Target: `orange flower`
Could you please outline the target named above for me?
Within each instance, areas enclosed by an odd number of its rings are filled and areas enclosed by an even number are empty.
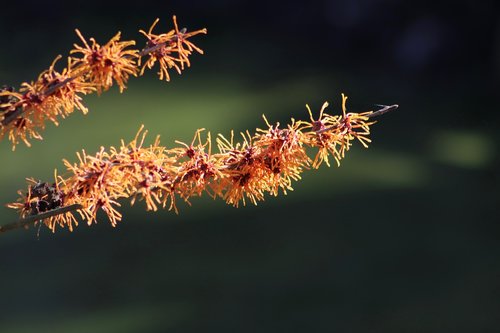
[[[265,116],[264,119],[268,127],[268,130],[257,129],[257,133],[255,137],[256,146],[260,147],[261,151],[261,159],[269,171],[268,180],[271,195],[277,195],[280,187],[285,195],[288,190],[293,190],[291,184],[293,180],[299,180],[302,172],[309,167],[310,160],[306,153],[303,143],[304,140],[302,131],[299,128],[300,124],[295,122],[292,118],[292,123],[288,125],[286,129],[279,129],[279,122],[274,126],[270,125]]]
[[[176,193],[182,198],[189,202],[189,198],[193,196],[201,196],[204,191],[211,196],[215,197],[220,194],[217,186],[214,186],[215,181],[221,177],[220,168],[220,162],[217,156],[211,155],[211,137],[209,132],[206,140],[203,144],[201,137],[201,133],[205,129],[199,129],[196,133],[190,145],[177,141],[175,142],[183,146],[182,148],[174,148],[168,152],[176,156],[178,168],[176,177],[174,181],[174,188]]]
[[[160,68],[158,73],[160,80],[170,81],[169,70],[173,68],[180,74],[184,67],[185,62],[190,67],[189,57],[194,49],[201,54],[204,52],[187,39],[198,34],[206,34],[207,30],[203,29],[188,33],[185,29],[179,30],[177,24],[175,15],[173,18],[175,29],[163,34],[157,35],[152,32],[159,20],[160,19],[156,19],[147,32],[140,30],[140,32],[148,39],[145,50],[141,51],[141,55],[149,55],[149,57],[144,63],[141,69],[140,74],[144,73],[145,68],[151,69],[158,61]]]
[[[147,210],[157,211],[157,205],[161,205],[165,208],[169,200],[170,202],[169,209],[178,210],[175,206],[175,198],[173,192],[174,179],[176,175],[175,158],[167,155],[166,148],[160,145],[159,135],[157,136],[153,144],[149,147],[143,148],[144,141],[148,131],[143,131],[142,125],[134,140],[127,145],[123,141],[119,152],[112,148],[112,155],[116,161],[120,161],[125,173],[122,184],[126,184],[126,192],[132,195],[132,205],[137,199],[145,201]]]
[[[189,57],[194,50],[203,55],[204,51],[193,44],[193,43],[188,40],[191,37],[200,34],[206,34],[208,29],[202,29],[192,32],[187,32],[186,28],[179,30],[176,18],[174,14],[173,19],[175,32],[175,36],[174,41],[176,41],[177,47],[177,52],[181,61],[181,69],[184,69],[184,64],[185,62],[189,68],[190,66]]]
[[[221,169],[222,176],[219,184],[219,191],[222,195],[223,199],[229,204],[238,207],[240,200],[245,206],[247,198],[254,204],[264,199],[264,195],[268,188],[267,176],[269,172],[260,159],[260,148],[254,145],[252,137],[248,131],[245,133],[241,133],[244,142],[234,144],[234,134],[232,131],[230,140],[226,139],[223,135],[219,134],[217,141],[223,166]]]
[[[371,141],[368,137],[370,133],[369,125],[370,126],[376,122],[369,122],[369,115],[373,112],[355,113],[346,113],[346,105],[347,97],[342,93],[342,117],[333,121],[338,123],[330,128],[326,128],[322,130],[317,131],[317,133],[321,134],[328,131],[331,131],[337,135],[336,141],[339,146],[338,151],[338,162],[345,157],[345,152],[349,150],[352,144],[351,140],[356,139],[366,148]]]
[[[316,169],[324,162],[329,166],[329,155],[331,154],[340,166],[340,157],[337,148],[339,136],[334,130],[339,126],[339,117],[337,116],[332,117],[324,112],[329,105],[326,101],[321,108],[319,116],[317,120],[314,119],[309,105],[306,105],[310,118],[310,122],[303,121],[299,122],[302,130],[309,130],[305,133],[304,142],[308,145],[314,147],[318,147],[318,151],[312,163],[312,167]]]
[[[84,47],[74,44],[75,49],[69,52],[73,54],[81,53],[81,58],[71,57],[70,68],[77,74],[82,73],[86,78],[90,82],[96,87],[99,94],[104,90],[108,90],[113,84],[113,79],[118,84],[121,93],[126,87],[126,83],[130,75],[137,76],[137,71],[136,61],[139,56],[137,50],[125,48],[135,45],[135,41],[129,41],[119,42],[121,33],[119,32],[104,45],[100,46],[94,39],[90,37],[91,47],[87,42],[78,29],[75,29],[76,33],[83,43]]]
[[[347,97],[342,93],[342,116],[332,116],[323,112],[329,105],[325,102],[322,106],[318,120],[314,120],[312,113],[308,105],[306,105],[310,118],[310,122],[303,121],[299,122],[301,130],[310,130],[305,135],[304,143],[313,147],[317,147],[318,151],[312,164],[313,168],[318,168],[324,162],[330,167],[328,159],[330,153],[336,161],[338,166],[340,166],[340,162],[345,156],[345,152],[349,150],[352,144],[353,139],[359,140],[366,149],[371,141],[368,137],[370,133],[369,126],[376,122],[369,122],[369,115],[373,112],[355,113],[346,113],[346,105]]]

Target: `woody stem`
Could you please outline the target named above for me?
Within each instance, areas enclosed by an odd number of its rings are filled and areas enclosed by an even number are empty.
[[[3,233],[12,230],[24,227],[39,221],[61,214],[72,211],[75,211],[80,209],[83,207],[79,204],[75,204],[67,206],[58,208],[42,213],[34,215],[29,216],[12,223],[4,225],[5,226],[0,226],[0,233]]]
[[[368,118],[371,118],[383,115],[384,114],[397,109],[400,106],[397,104],[393,104],[395,105],[386,106],[388,105],[379,105],[383,107],[382,108],[378,110],[371,113],[372,114],[367,115]]]

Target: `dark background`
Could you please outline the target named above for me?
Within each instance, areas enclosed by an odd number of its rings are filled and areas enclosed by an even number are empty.
[[[207,27],[210,34],[192,39],[206,54],[192,57],[192,67],[169,83],[159,82],[151,70],[144,77],[131,79],[128,90],[119,95],[116,88],[100,96],[86,96],[89,115],[74,114],[57,127],[49,125],[42,140],[30,148],[20,145],[14,153],[5,138],[0,144],[2,203],[16,200],[16,190],[25,186],[24,178],[50,179],[55,167],[63,171],[62,158],[76,160],[74,153],[84,148],[89,152],[130,139],[142,123],[168,147],[175,139],[189,141],[197,127],[224,133],[264,126],[261,116],[264,112],[271,121],[306,118],[305,103],[317,111],[325,100],[330,101],[330,112],[340,112],[340,92],[350,95],[348,107],[351,111],[371,110],[374,104],[401,104],[398,111],[383,117],[373,128],[373,143],[367,151],[356,145],[341,166],[306,172],[288,196],[268,197],[265,202],[237,209],[206,198],[194,199],[192,208],[181,204],[179,216],[171,212],[146,213],[141,203],[131,208],[123,202],[124,220],[116,229],[109,226],[104,216],[91,228],[83,224],[74,232],[41,230],[38,238],[36,228],[0,235],[0,332],[500,332],[500,272],[499,155],[500,11],[495,1],[394,1],[384,0],[276,2],[219,0],[215,1],[73,2],[23,2],[3,4],[0,9],[0,83],[15,86],[35,78],[59,53],[65,56],[77,40],[73,28],[103,43],[120,29],[125,39],[143,40],[136,30],[147,29],[156,16],[161,18],[159,30],[169,31],[173,13],[190,30]],[[5,208],[0,209],[1,224],[16,220],[15,213]]]

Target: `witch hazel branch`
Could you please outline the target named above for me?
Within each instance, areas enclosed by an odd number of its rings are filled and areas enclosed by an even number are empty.
[[[83,96],[96,92],[100,94],[116,84],[123,93],[130,76],[136,77],[144,74],[146,69],[152,69],[158,64],[159,69],[158,73],[160,80],[169,81],[171,69],[179,73],[191,65],[190,58],[194,51],[203,55],[203,51],[189,40],[194,36],[208,33],[205,28],[188,33],[186,28],[179,29],[175,15],[173,18],[174,28],[166,33],[156,34],[152,32],[160,20],[156,19],[148,31],[139,30],[146,39],[145,47],[141,50],[135,49],[135,40],[121,41],[120,31],[105,44],[101,45],[93,38],[86,40],[77,28],[76,33],[80,40],[80,45],[76,43],[67,60],[67,65],[59,72],[55,68],[62,56],[57,56],[47,71],[42,72],[35,81],[22,83],[18,90],[8,86],[0,86],[0,138],[7,137],[12,142],[13,151],[20,140],[30,147],[32,139],[42,140],[41,132],[45,129],[47,121],[57,124],[76,110],[86,114],[88,109],[83,102]]]
[[[192,142],[175,141],[175,147],[162,146],[158,135],[151,144],[146,144],[147,130],[142,126],[130,142],[121,141],[120,146],[104,148],[93,154],[82,151],[78,153],[75,161],[63,160],[65,170],[60,174],[56,168],[53,180],[44,181],[28,178],[26,189],[18,191],[19,199],[6,205],[19,214],[19,220],[0,226],[0,233],[36,224],[45,226],[54,232],[58,228],[66,228],[72,231],[82,222],[91,225],[97,223],[99,212],[103,212],[112,226],[116,226],[123,218],[120,208],[125,199],[132,204],[142,200],[147,211],[155,211],[161,208],[179,212],[177,203],[182,200],[190,205],[194,197],[206,196],[222,200],[235,207],[249,203],[255,205],[269,196],[286,195],[301,178],[304,171],[333,163],[338,166],[356,141],[367,149],[371,142],[370,129],[376,122],[375,118],[397,109],[398,105],[381,105],[378,110],[358,113],[346,111],[347,96],[342,93],[341,112],[334,114],[327,113],[327,101],[316,113],[306,104],[308,120],[291,119],[288,124],[272,123],[263,115],[265,127],[236,134],[232,131],[227,135],[218,134],[214,136],[203,128],[196,130]],[[148,31],[140,30],[147,43],[142,50],[134,49],[135,41],[121,41],[120,32],[102,46],[92,38],[87,39],[76,29],[81,44],[75,44],[62,71],[56,71],[55,66],[61,56],[56,57],[52,65],[31,83],[23,83],[19,90],[4,86],[0,91],[0,137],[8,136],[14,148],[21,141],[30,146],[30,139],[42,139],[40,132],[44,129],[47,121],[57,124],[76,109],[87,113],[82,96],[96,92],[100,94],[116,84],[122,93],[130,76],[140,76],[148,69],[158,66],[159,79],[169,81],[171,69],[179,73],[191,65],[190,58],[193,53],[204,53],[189,39],[200,34],[206,34],[206,28],[189,32],[185,28],[179,29],[174,15],[174,29],[160,34],[153,33],[158,21],[154,22]]]

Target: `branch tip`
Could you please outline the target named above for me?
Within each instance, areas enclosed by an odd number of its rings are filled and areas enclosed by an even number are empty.
[[[383,105],[377,104],[375,105],[380,107],[382,108],[378,110],[371,113],[372,114],[367,115],[367,117],[371,118],[383,115],[384,114],[397,109],[399,108],[399,106],[398,104],[388,105]]]

